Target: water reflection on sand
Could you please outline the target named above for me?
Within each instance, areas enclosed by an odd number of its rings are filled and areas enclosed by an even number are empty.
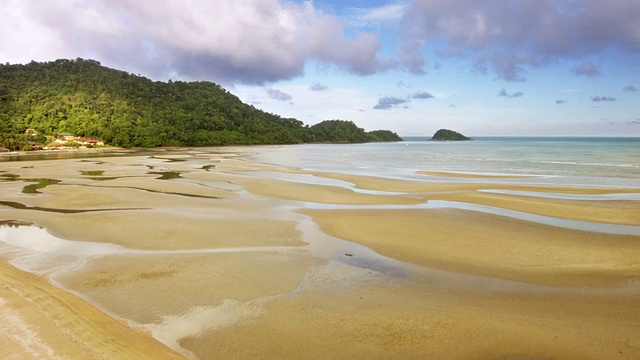
[[[0,221],[0,248],[15,267],[47,276],[53,283],[81,297],[113,316],[150,331],[154,337],[185,355],[203,358],[235,356],[248,358],[262,347],[274,350],[265,357],[300,357],[299,347],[309,347],[321,357],[351,358],[353,346],[366,358],[382,353],[406,357],[435,357],[456,350],[462,359],[483,348],[487,357],[574,357],[600,350],[600,355],[618,354],[620,346],[632,357],[640,353],[621,338],[632,329],[640,330],[640,313],[631,305],[640,295],[639,269],[635,263],[640,255],[637,193],[608,189],[555,189],[506,178],[416,180],[323,173],[250,162],[226,149],[162,149],[142,152],[128,151],[95,158],[35,159],[0,163]],[[416,224],[376,223],[381,232],[358,229],[369,214],[396,220],[410,215],[426,221],[433,217],[461,219],[468,229],[458,229],[439,246],[429,228]],[[562,257],[545,259],[531,243],[509,235],[526,226],[556,248],[539,251],[567,251]],[[484,261],[472,250],[496,248],[495,261]],[[319,333],[329,341],[349,343],[335,348],[314,342]],[[583,304],[582,313],[574,313],[563,304],[578,300]],[[447,313],[447,327],[438,327],[428,319],[444,320]],[[486,341],[494,335],[502,346],[493,348]],[[549,340],[559,335],[567,337],[567,345]],[[390,343],[394,328],[406,333]],[[359,331],[368,331],[370,336],[356,341]],[[514,209],[502,207],[504,201],[513,201]],[[407,340],[412,336],[423,340],[412,343]],[[496,226],[480,227],[482,220]],[[353,330],[345,330],[345,318]],[[466,340],[465,349],[455,347]],[[585,345],[579,351],[572,344]]]

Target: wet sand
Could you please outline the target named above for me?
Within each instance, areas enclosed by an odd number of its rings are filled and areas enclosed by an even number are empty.
[[[48,283],[39,276],[17,270],[3,259],[0,262],[0,320],[0,357],[5,359],[181,359],[177,353],[150,337],[147,332],[132,328],[122,321],[116,320],[79,298]]]
[[[200,358],[298,358],[585,359],[635,359],[640,357],[640,207],[637,189],[578,188],[534,184],[536,178],[424,172],[424,180],[403,180],[308,171],[252,162],[222,149],[164,149],[141,155],[96,158],[0,162],[0,276],[4,286],[0,291],[0,358]]]

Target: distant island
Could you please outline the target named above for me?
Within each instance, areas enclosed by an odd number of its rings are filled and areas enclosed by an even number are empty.
[[[120,147],[199,146],[262,144],[329,143],[350,143],[404,141],[397,134],[388,130],[365,131],[349,120],[326,120],[312,126],[306,125],[301,121],[266,112],[244,103],[219,85],[211,82],[156,81],[140,76],[102,66],[98,61],[78,58],[74,60],[62,59],[50,62],[32,62],[28,64],[0,64],[0,150],[34,150],[50,146],[65,147],[115,146]]]
[[[466,136],[465,136],[458,132],[452,130],[444,129],[439,129],[433,136],[430,140],[437,141],[461,141],[470,140],[472,139]]]

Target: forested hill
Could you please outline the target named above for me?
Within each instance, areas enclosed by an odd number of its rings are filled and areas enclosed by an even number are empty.
[[[246,104],[220,86],[210,82],[155,82],[146,78],[101,66],[98,61],[77,59],[19,65],[0,64],[0,146],[17,149],[28,140],[24,132],[31,128],[41,135],[51,136],[61,133],[71,133],[78,136],[102,139],[109,145],[127,147],[186,146],[203,146],[233,144],[275,144],[313,142],[346,142],[401,141],[395,133],[383,130],[368,133],[349,121],[334,120],[310,126],[304,125],[301,121],[268,113]]]

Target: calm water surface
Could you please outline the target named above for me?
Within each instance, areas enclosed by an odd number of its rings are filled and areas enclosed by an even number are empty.
[[[435,171],[498,175],[533,175],[540,176],[536,183],[549,183],[565,185],[621,187],[640,188],[640,137],[601,137],[479,137],[472,141],[452,142],[428,141],[424,138],[408,138],[405,142],[354,144],[315,144],[268,146],[236,146],[220,148],[193,148],[197,152],[237,152],[247,154],[251,160],[318,171],[340,172],[364,175],[370,175],[418,180],[425,177],[421,175],[416,175],[416,171]],[[118,150],[84,154],[71,152],[56,154],[0,157],[0,161],[21,160],[43,160],[61,158],[90,157],[104,156],[153,155],[185,152],[185,148],[173,149]]]
[[[455,142],[436,142],[410,138],[405,142],[358,144],[317,144],[262,147],[250,157],[258,161],[298,167],[310,170],[335,171],[382,176],[413,178],[416,171],[439,171],[509,175],[536,175],[546,177],[548,182],[579,185],[602,186],[640,187],[640,138],[555,138],[545,137],[537,138],[483,137],[473,141]]]

